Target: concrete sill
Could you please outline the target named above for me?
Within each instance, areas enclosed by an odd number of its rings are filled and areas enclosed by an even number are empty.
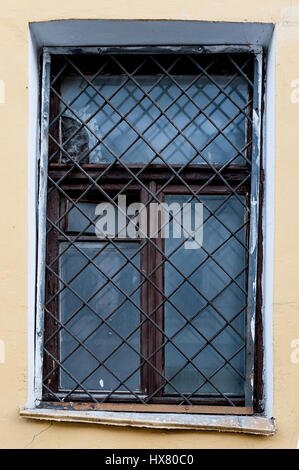
[[[272,436],[275,432],[275,423],[273,418],[267,418],[259,416],[217,415],[189,414],[154,413],[133,412],[85,411],[77,411],[49,409],[35,408],[20,408],[20,417],[26,418],[54,421],[90,423],[105,425],[127,426],[151,428],[162,429],[185,429],[194,430],[232,432],[244,433],[267,436]]]

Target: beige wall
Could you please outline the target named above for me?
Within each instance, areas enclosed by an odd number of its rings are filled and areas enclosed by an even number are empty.
[[[6,352],[5,362],[0,364],[0,447],[18,447],[35,448],[48,447],[61,448],[65,447],[126,448],[134,447],[165,448],[296,448],[299,437],[299,417],[297,400],[299,384],[299,364],[291,361],[291,342],[299,336],[298,308],[299,304],[298,270],[299,260],[299,211],[298,207],[299,139],[299,104],[291,101],[291,82],[299,77],[299,0],[150,0],[71,0],[43,2],[39,0],[11,0],[7,2],[2,1],[0,19],[0,79],[5,83],[5,101],[0,106],[1,179],[0,194],[1,233],[0,238],[0,297],[1,301],[0,326],[0,340],[4,341]],[[39,422],[22,419],[18,414],[19,405],[25,405],[27,394],[27,200],[28,189],[27,178],[28,72],[28,22],[67,18],[104,19],[174,19],[215,21],[274,22],[277,26],[276,61],[276,151],[274,290],[274,415],[277,421],[277,433],[272,437],[263,437],[235,434],[210,432],[146,430],[92,425]]]

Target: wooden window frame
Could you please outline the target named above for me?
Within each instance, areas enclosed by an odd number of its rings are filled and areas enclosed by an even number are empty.
[[[158,397],[151,403],[145,405],[134,403],[129,398],[126,403],[122,397],[119,404],[115,399],[113,403],[86,403],[86,396],[80,397],[75,397],[76,401],[85,403],[77,403],[76,407],[81,409],[153,411],[162,412],[170,411],[176,413],[184,412],[193,413],[241,414],[252,414],[256,408],[252,405],[241,405],[237,402],[235,407],[225,406],[220,401],[217,405],[214,399],[199,400],[200,404],[195,403],[190,406],[176,404],[176,400],[164,400],[162,395]],[[198,189],[210,177],[212,172],[203,165],[195,165],[186,170],[185,178],[189,179],[189,184]],[[144,174],[142,178],[152,191],[167,180],[167,172],[162,165],[152,165],[151,169]],[[155,349],[157,344],[163,340],[161,334],[154,334],[152,328],[145,324],[147,328],[142,328],[141,335],[142,348],[147,347],[145,351],[148,355],[151,347]],[[64,191],[72,193],[83,189],[88,185],[83,175],[73,172],[71,181],[67,179],[63,186]],[[226,179],[233,185],[241,181],[247,169],[241,166],[233,165],[226,168],[224,172]],[[143,390],[149,387],[149,391],[155,389],[157,384],[157,374],[148,373],[147,366],[142,366],[141,371],[141,382]],[[56,256],[60,239],[55,232],[47,239],[46,262]],[[48,210],[54,218],[59,219],[61,203],[55,190],[47,202]],[[121,169],[117,169],[109,174],[103,185],[108,191],[118,189],[120,185],[114,181],[123,177]],[[68,164],[56,163],[50,163],[48,171],[53,179],[61,177],[68,168]],[[149,252],[147,245],[146,252],[141,255],[142,267],[150,271],[149,264],[157,262],[157,254],[154,249]],[[45,298],[57,289],[58,280],[47,273],[45,284]],[[107,165],[84,164],[85,171],[93,177],[97,177],[105,169]],[[141,289],[141,298],[142,306],[149,302],[148,308],[150,312],[154,304],[152,291],[148,296],[148,287],[146,282],[144,289]],[[228,189],[223,185],[219,184],[208,188],[206,194],[224,194]],[[183,186],[174,185],[166,189],[165,193],[177,194],[185,192]],[[45,340],[55,327],[55,321],[45,321]],[[47,403],[65,409],[73,405],[53,402],[44,396],[43,407]],[[155,319],[163,330],[163,312],[161,308],[155,315]],[[156,359],[155,364],[159,370],[163,370],[163,355],[162,350]],[[50,360],[45,359],[43,365],[44,374],[48,373],[53,365]],[[258,279],[260,275],[261,266],[262,248],[260,242],[258,246],[259,254]],[[59,354],[58,335],[53,345],[53,355]],[[141,190],[141,202],[146,202],[148,194]],[[157,274],[159,285],[163,284],[163,272]],[[257,299],[261,298],[261,287],[259,281],[258,286]],[[237,190],[247,195],[249,191],[248,187]],[[260,388],[255,392],[255,396],[261,396],[261,383]],[[259,349],[254,351],[256,356],[260,357],[260,344]],[[128,165],[134,170],[141,167],[137,165]],[[145,346],[148,333],[151,341]],[[259,218],[259,234],[261,237],[261,222]],[[55,111],[55,103],[51,102],[51,109]],[[261,205],[262,191],[261,185],[259,195]],[[58,299],[56,296],[57,312],[59,312]],[[159,240],[160,246],[163,250],[163,240]],[[139,240],[126,238],[126,242]],[[256,323],[260,323],[260,314]],[[181,168],[177,164],[176,169]],[[58,385],[58,373],[56,379]]]

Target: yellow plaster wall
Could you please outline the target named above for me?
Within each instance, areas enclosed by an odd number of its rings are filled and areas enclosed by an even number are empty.
[[[299,364],[291,361],[291,342],[299,337],[298,309],[299,305],[299,278],[298,274],[299,258],[299,199],[298,195],[299,153],[299,104],[291,101],[291,82],[299,77],[299,0],[150,0],[52,0],[48,3],[37,0],[1,0],[0,19],[0,79],[5,83],[5,100],[2,104],[0,95],[0,219],[1,223],[0,244],[0,339],[5,343],[6,361],[0,364],[0,447],[53,448],[143,448],[296,448],[299,437],[299,416],[297,399],[299,386]],[[277,31],[276,60],[276,157],[275,216],[274,344],[274,415],[277,421],[277,433],[272,437],[266,437],[210,432],[148,430],[91,425],[38,422],[23,419],[18,416],[19,405],[25,405],[27,393],[27,185],[28,79],[28,22],[70,18],[99,19],[160,19],[255,22],[275,22]]]

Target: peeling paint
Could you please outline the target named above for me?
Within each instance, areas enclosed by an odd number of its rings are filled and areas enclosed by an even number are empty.
[[[273,418],[269,419],[261,416],[241,416],[199,415],[179,414],[145,413],[90,411],[69,411],[42,409],[28,409],[22,408],[20,411],[20,417],[27,418],[63,422],[70,422],[93,423],[103,425],[126,426],[165,429],[171,430],[180,429],[189,429],[207,431],[229,432],[244,433],[268,436],[272,436],[275,432],[275,423]]]

